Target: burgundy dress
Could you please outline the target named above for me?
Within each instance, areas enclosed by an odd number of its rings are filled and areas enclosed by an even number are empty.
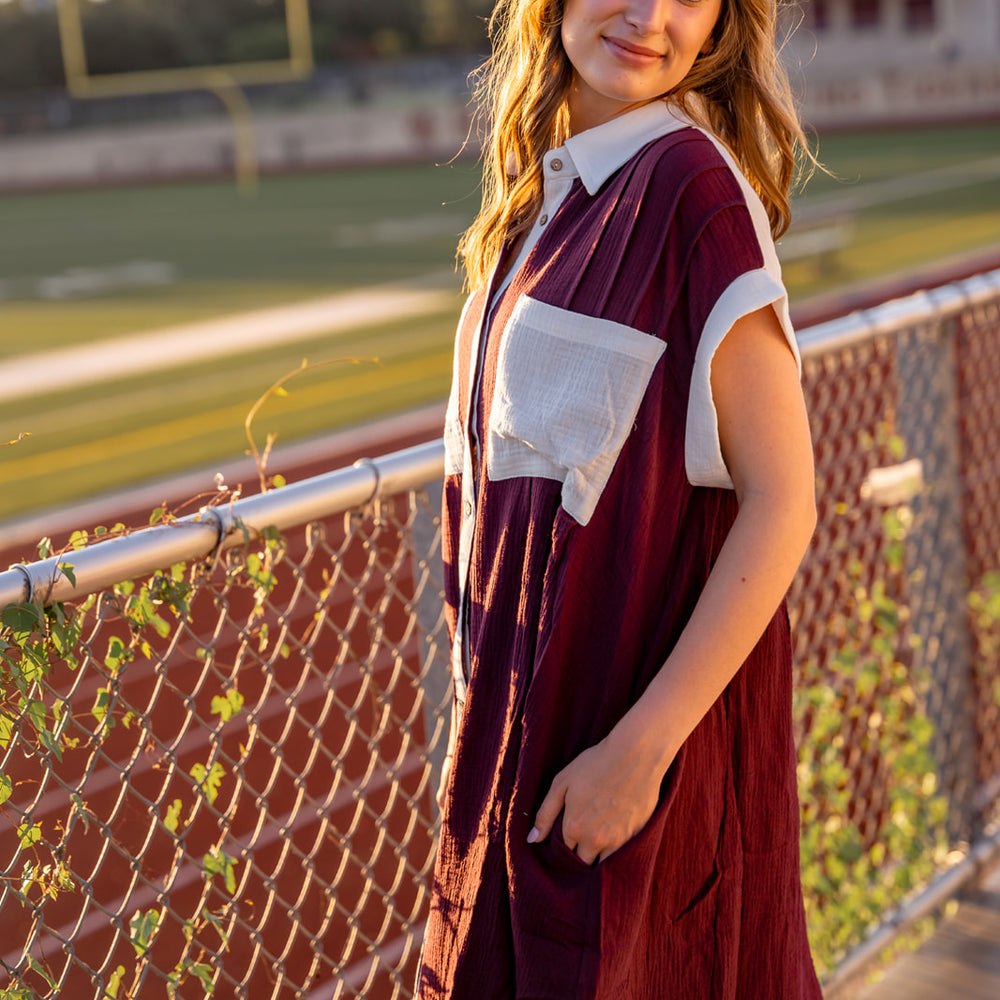
[[[662,665],[687,621],[737,511],[711,434],[692,440],[690,420],[705,421],[706,337],[716,345],[737,317],[772,302],[787,329],[787,308],[761,206],[718,143],[676,117],[658,126],[648,112],[624,124],[623,161],[596,170],[586,148],[566,145],[580,172],[512,282],[484,320],[490,290],[472,295],[460,325],[449,427],[444,513],[444,550],[449,620],[456,643],[457,692],[465,702],[445,809],[418,994],[422,1000],[813,1000],[821,997],[808,946],[799,878],[799,817],[791,710],[791,666],[787,614],[782,606],[747,661],[680,750],[662,785],[660,805],[644,829],[605,861],[588,868],[562,841],[559,825],[544,842],[527,844],[533,817],[556,772],[610,731]]]

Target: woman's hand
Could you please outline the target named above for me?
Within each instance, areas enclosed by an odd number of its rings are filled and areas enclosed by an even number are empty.
[[[650,819],[658,803],[660,787],[670,761],[665,759],[661,749],[632,738],[618,726],[606,739],[582,753],[557,774],[537,813],[528,841],[533,843],[548,837],[559,815],[563,813],[562,830],[564,843],[588,865],[598,859],[603,860],[637,834]]]

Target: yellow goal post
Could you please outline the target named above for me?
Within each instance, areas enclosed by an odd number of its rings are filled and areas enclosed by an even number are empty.
[[[307,78],[314,68],[308,0],[284,0],[289,50],[288,59],[114,73],[91,74],[88,70],[81,0],[57,0],[59,34],[68,91],[71,96],[82,99],[162,93],[207,89],[217,94],[232,118],[235,137],[236,169],[241,188],[251,190],[256,186],[257,166],[252,120],[249,105],[241,88],[245,86],[285,82]]]

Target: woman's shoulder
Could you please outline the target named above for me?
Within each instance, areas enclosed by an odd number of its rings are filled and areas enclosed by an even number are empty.
[[[769,234],[766,212],[759,197],[740,168],[735,158],[723,142],[698,125],[692,124],[653,141],[637,156],[635,177],[644,187],[643,203],[647,208],[668,203],[685,215],[705,218],[723,209],[744,208],[753,220],[756,227]]]
[[[649,143],[635,158],[629,181],[638,197],[640,214],[652,212],[671,216],[678,212],[687,217],[705,217],[730,206],[745,204],[746,196],[738,170],[721,145],[695,125],[672,132]]]
[[[644,161],[646,170],[654,174],[658,181],[673,184],[689,184],[696,178],[728,186],[741,187],[742,174],[735,160],[724,144],[699,126],[692,124],[653,141],[639,154],[640,160]]]
[[[729,167],[723,154],[723,146],[705,130],[692,123],[670,132],[650,142],[640,155],[649,158],[657,163],[666,163],[674,167],[681,166],[696,170],[711,170]]]

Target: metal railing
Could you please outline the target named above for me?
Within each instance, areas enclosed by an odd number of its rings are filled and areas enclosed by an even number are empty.
[[[2,855],[0,997],[94,997],[388,998],[412,996],[436,835],[435,789],[450,708],[437,510],[444,449],[436,441],[0,574],[6,659],[0,717]],[[1000,271],[803,331],[804,380],[816,447],[820,525],[790,596],[799,670],[804,875],[813,941],[833,993],[852,973],[893,928],[936,906],[994,850],[989,827],[1000,803],[1000,322]]]

